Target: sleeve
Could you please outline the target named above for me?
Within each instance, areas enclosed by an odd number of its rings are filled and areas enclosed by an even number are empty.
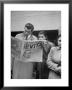
[[[34,40],[38,40],[39,39],[35,36],[34,35]]]
[[[48,40],[46,46],[45,44],[45,49],[46,53],[49,53],[51,48],[54,47],[53,43],[49,43]]]
[[[44,41],[43,48],[47,54],[48,50],[49,52],[50,47],[49,43],[46,41],[45,43]]]
[[[22,40],[23,39],[22,34],[23,33],[19,34],[18,34],[14,37],[20,40]]]
[[[18,34],[14,37],[17,38],[21,37],[20,36],[20,34]]]
[[[52,70],[57,71],[57,69],[58,63],[57,65],[54,61],[53,63],[53,57],[52,56],[54,52],[54,49],[52,47],[48,56],[47,62],[48,68],[50,68]]]

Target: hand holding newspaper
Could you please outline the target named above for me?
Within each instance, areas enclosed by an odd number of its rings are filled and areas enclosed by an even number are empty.
[[[11,54],[17,59],[14,59],[19,61],[26,62],[42,62],[42,57],[43,53],[42,44],[44,41],[40,40],[33,40],[35,41],[29,40],[20,40],[16,38],[12,37],[11,38]]]

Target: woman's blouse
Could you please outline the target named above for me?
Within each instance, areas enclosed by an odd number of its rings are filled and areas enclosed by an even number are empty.
[[[58,47],[52,47],[48,56],[47,63],[49,68],[55,71],[57,71],[58,66],[61,66],[61,49]]]

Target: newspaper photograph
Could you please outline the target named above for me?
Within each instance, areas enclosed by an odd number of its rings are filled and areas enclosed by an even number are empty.
[[[2,49],[1,47],[2,53],[0,54],[4,54],[2,59],[5,59],[0,61],[4,63],[4,86],[14,87],[16,86],[20,87],[41,86],[63,86],[63,85],[67,86],[68,84],[68,43],[68,35],[69,23],[68,25],[69,19],[68,20],[69,14],[69,3],[61,4],[63,3],[57,4],[42,4],[28,3],[24,4],[19,2],[20,3],[4,3],[4,5],[0,5],[3,7],[4,15],[1,16],[4,17],[4,18],[2,26],[4,30],[1,31],[3,31],[1,35],[2,36],[3,36],[1,43],[5,43],[4,44],[4,45],[2,44]]]

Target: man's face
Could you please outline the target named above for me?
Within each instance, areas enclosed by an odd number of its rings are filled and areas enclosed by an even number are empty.
[[[46,40],[45,36],[43,35],[45,34],[39,34],[39,40]]]
[[[24,35],[28,35],[31,34],[31,29],[27,29],[27,27],[23,28],[25,29],[24,33],[26,34]]]

